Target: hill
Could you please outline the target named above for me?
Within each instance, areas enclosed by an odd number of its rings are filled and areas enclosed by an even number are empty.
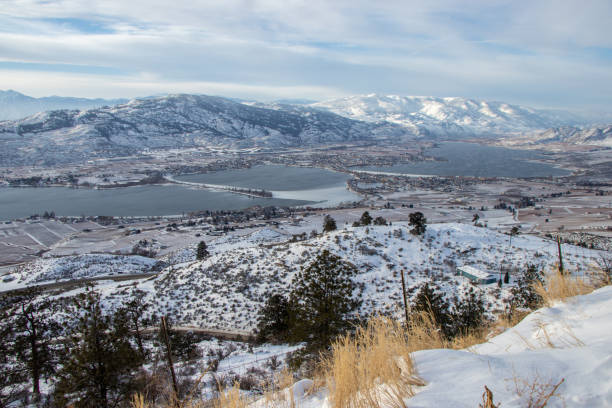
[[[330,111],[353,119],[374,122],[385,122],[397,124],[407,127],[420,136],[432,138],[453,138],[469,136],[489,137],[498,135],[546,129],[557,126],[582,124],[585,120],[570,112],[537,109],[501,102],[487,101],[456,97],[405,96],[368,94],[370,95],[353,96],[315,103],[310,106]]]
[[[246,105],[225,98],[199,95],[173,95],[161,97],[133,100],[125,104],[82,111],[74,110],[59,110],[39,113],[21,120],[0,122],[0,141],[4,145],[0,155],[0,166],[30,165],[34,164],[51,165],[76,162],[99,157],[113,157],[139,154],[150,149],[205,147],[237,149],[256,147],[275,150],[290,147],[315,146],[338,143],[391,140],[396,142],[413,136],[409,130],[397,125],[360,122],[331,113],[311,108],[295,107],[290,110],[269,109]]]

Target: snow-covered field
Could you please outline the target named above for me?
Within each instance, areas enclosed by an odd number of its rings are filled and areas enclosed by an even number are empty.
[[[516,326],[482,344],[467,350],[452,350],[444,349],[420,351],[413,354],[419,376],[427,383],[419,388],[415,396],[404,401],[407,407],[439,407],[472,408],[481,403],[485,384],[492,392],[495,403],[505,408],[539,406],[529,404],[530,399],[548,394],[553,391],[553,387],[563,381],[548,402],[547,407],[587,407],[591,408],[612,406],[612,312],[612,287],[608,286],[587,295],[579,296],[549,308],[544,308],[532,313]],[[297,405],[303,408],[329,407],[324,388],[310,397],[298,392]]]

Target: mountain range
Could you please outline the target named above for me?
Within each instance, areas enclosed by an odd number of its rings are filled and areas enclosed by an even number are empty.
[[[102,99],[98,98],[94,99],[84,98],[67,97],[53,96],[38,98],[31,97],[12,90],[8,90],[4,91],[0,90],[0,120],[20,119],[33,114],[44,111],[66,109],[88,109],[100,107],[107,105],[114,105],[127,102],[129,99]]]
[[[248,105],[219,97],[196,95],[171,95],[162,97],[138,99],[123,104],[86,110],[58,110],[39,113],[20,120],[0,122],[0,138],[3,148],[0,152],[0,166],[31,165],[35,164],[52,165],[80,161],[97,157],[112,157],[136,154],[148,149],[199,147],[223,147],[235,149],[257,147],[272,149],[365,141],[397,141],[415,138],[411,131],[399,125],[387,123],[371,123],[350,119],[324,110],[288,104],[286,109],[269,109]]]
[[[0,94],[0,112],[7,111],[11,100],[15,111],[24,108],[20,101],[53,101],[66,104],[98,104],[103,106],[92,108],[64,109],[39,112],[21,119],[0,121],[0,166],[31,165],[53,165],[76,162],[98,157],[115,157],[137,154],[150,149],[205,147],[240,149],[248,148],[277,149],[346,143],[385,142],[397,143],[412,140],[438,140],[479,137],[483,138],[504,136],[508,139],[524,140],[529,144],[540,144],[554,141],[579,144],[612,145],[611,127],[586,128],[584,119],[574,114],[562,111],[541,110],[499,102],[480,101],[471,99],[380,95],[356,96],[316,103],[289,104],[284,101],[267,104],[212,96],[184,94],[142,98],[129,101],[68,98],[31,98],[13,91],[5,91]]]
[[[419,136],[451,138],[471,136],[493,136],[514,133],[530,132],[558,126],[582,125],[586,123],[584,119],[572,113],[558,110],[542,110],[500,102],[485,101],[456,97],[440,97],[384,95],[370,94],[371,95],[353,96],[311,104],[310,106],[330,111],[353,119],[371,122],[385,122],[397,124],[409,128]]]

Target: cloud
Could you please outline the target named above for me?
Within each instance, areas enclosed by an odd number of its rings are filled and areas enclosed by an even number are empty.
[[[530,104],[577,105],[600,104],[603,92],[612,91],[612,28],[608,22],[612,14],[612,4],[607,0],[591,0],[587,6],[575,0],[557,1],[545,0],[527,3],[502,0],[460,2],[448,0],[432,0],[427,2],[344,0],[285,0],[173,1],[171,6],[164,0],[54,0],[4,0],[0,15],[0,61],[36,64],[39,68],[49,64],[57,66],[90,66],[92,75],[101,67],[124,73],[123,77],[96,75],[96,83],[109,79],[116,92],[139,89],[145,94],[158,92],[163,87],[200,84],[200,89],[213,87],[223,95],[244,90],[251,95],[261,92],[261,98],[273,97],[273,92],[307,92],[278,96],[325,98],[333,89],[339,94],[376,92],[409,94],[479,96]],[[0,88],[18,88],[9,81],[29,77],[26,70],[12,69],[10,77],[0,77]],[[55,75],[55,93],[68,94],[70,75]],[[141,72],[151,72],[157,81],[141,81]]]
[[[137,75],[125,76],[53,72],[26,72],[0,69],[0,76],[9,83],[13,84],[13,88],[32,96],[38,97],[56,94],[58,89],[64,90],[59,95],[66,96],[89,97],[94,96],[106,98],[129,97],[135,97],[158,94],[186,93],[216,95],[239,98],[272,100],[279,98],[293,98],[297,95],[307,98],[328,98],[345,94],[339,89],[313,86],[279,86],[255,85],[244,83],[193,81],[167,81],[150,72],[143,72]]]

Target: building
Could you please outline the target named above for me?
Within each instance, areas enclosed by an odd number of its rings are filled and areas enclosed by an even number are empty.
[[[473,283],[480,284],[489,284],[497,282],[497,277],[487,272],[482,271],[471,266],[462,266],[457,268],[458,274],[465,277],[469,278]]]

